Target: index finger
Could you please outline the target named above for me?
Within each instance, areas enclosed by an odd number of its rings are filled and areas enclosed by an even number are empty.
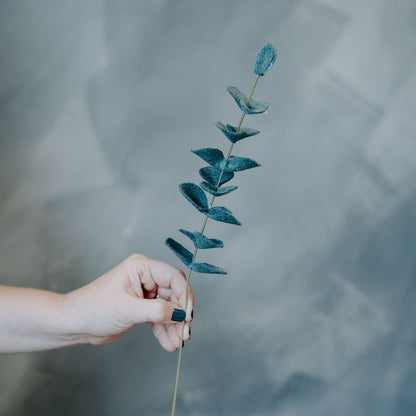
[[[178,300],[179,306],[187,312],[187,320],[191,319],[191,314],[194,304],[194,295],[190,284],[188,284],[184,273],[179,269],[172,266],[167,263],[161,261],[150,259],[146,259],[141,275],[143,284],[146,290],[151,290],[156,285],[161,288],[169,289],[172,291],[172,295]],[[186,293],[188,289],[188,304],[186,308]]]

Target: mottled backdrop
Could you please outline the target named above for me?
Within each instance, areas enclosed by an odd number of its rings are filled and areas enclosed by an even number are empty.
[[[177,228],[200,229],[202,218],[177,191],[179,182],[198,180],[197,170],[203,165],[188,149],[210,146],[229,147],[224,137],[214,126],[215,121],[238,123],[239,113],[224,87],[231,84],[247,91],[253,82],[252,63],[256,52],[268,41],[278,49],[278,62],[259,85],[255,97],[270,103],[268,114],[248,119],[246,126],[260,129],[262,134],[238,144],[235,153],[257,159],[263,167],[237,175],[239,190],[222,200],[244,224],[241,228],[208,222],[208,234],[225,240],[225,249],[205,253],[203,258],[229,270],[228,277],[193,276],[197,301],[191,342],[185,346],[177,415],[269,416],[416,415],[416,117],[416,2],[412,0],[276,0],[272,1],[176,0],[70,0],[1,0],[0,7],[0,283],[66,292],[91,281],[135,251],[180,266],[163,242],[167,236],[180,237]],[[170,414],[177,355],[163,351],[144,324],[114,343],[102,347],[82,346],[46,352],[0,356],[0,414],[7,416],[117,416]]]

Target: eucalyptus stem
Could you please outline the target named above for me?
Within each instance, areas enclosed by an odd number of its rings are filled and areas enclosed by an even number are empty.
[[[180,372],[182,354],[184,338],[184,334],[185,322],[182,322],[181,333],[181,339],[178,357],[175,385],[173,400],[172,405],[172,409],[171,416],[174,416],[175,412],[178,387]],[[192,269],[189,267],[186,279],[186,285],[185,308],[186,312],[188,308],[189,294],[189,286]],[[246,104],[250,104],[253,94],[261,75],[257,75]],[[243,112],[238,125],[236,129],[235,133],[238,133],[241,127],[244,120],[246,114]],[[233,148],[235,143],[232,142],[225,160],[228,160],[231,155]],[[208,217],[206,215],[201,230],[201,234],[205,234],[204,233],[207,223]],[[222,170],[219,177],[216,187],[219,187],[225,170]],[[193,255],[192,262],[194,262],[199,248],[195,248]],[[210,204],[210,208],[212,207],[216,197],[213,194]]]

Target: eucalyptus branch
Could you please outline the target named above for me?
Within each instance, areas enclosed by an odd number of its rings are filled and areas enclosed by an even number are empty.
[[[241,224],[226,207],[212,207],[217,196],[221,196],[236,190],[237,186],[230,186],[219,189],[222,185],[232,179],[236,172],[260,166],[256,161],[246,158],[231,156],[232,151],[236,142],[245,138],[257,135],[260,131],[247,128],[241,129],[242,124],[246,114],[260,114],[265,112],[268,107],[267,103],[251,100],[260,77],[263,76],[276,59],[276,52],[272,44],[266,44],[257,54],[254,66],[254,71],[257,76],[248,97],[234,87],[226,88],[241,109],[242,113],[238,126],[234,127],[217,122],[216,125],[231,142],[226,158],[219,149],[208,148],[192,151],[211,166],[200,169],[200,174],[203,180],[200,187],[191,183],[180,184],[180,191],[191,204],[205,216],[201,231],[193,233],[185,230],[179,230],[192,240],[194,244],[194,250],[193,254],[180,244],[171,238],[166,239],[166,244],[181,260],[188,268],[186,279],[185,311],[188,307],[189,293],[189,286],[192,270],[203,273],[226,274],[225,270],[209,264],[195,262],[198,250],[224,246],[221,240],[207,238],[204,234],[208,219],[239,225]],[[181,344],[179,350],[171,416],[175,414],[176,403],[184,339],[184,331],[185,325],[183,321],[181,329]],[[209,204],[206,197],[205,191],[213,195]]]

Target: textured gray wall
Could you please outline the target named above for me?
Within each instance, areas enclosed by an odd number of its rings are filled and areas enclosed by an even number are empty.
[[[412,0],[343,0],[208,1],[2,0],[0,8],[0,282],[65,292],[91,281],[135,251],[179,265],[162,241],[168,236],[179,237],[177,228],[200,229],[202,218],[189,207],[176,188],[181,181],[197,181],[200,162],[188,149],[209,146],[229,146],[213,124],[217,120],[236,123],[240,116],[224,87],[233,84],[246,91],[253,83],[252,62],[256,51],[270,40],[278,49],[278,63],[259,85],[256,97],[270,103],[269,114],[249,119],[245,125],[262,130],[262,135],[238,144],[235,153],[256,158],[263,167],[237,176],[239,190],[222,200],[244,224],[241,228],[208,222],[208,234],[225,240],[225,248],[203,256],[228,270],[228,277],[193,276],[196,302],[192,341],[185,346],[177,414],[242,416],[404,415],[416,414],[415,296],[416,250],[416,41],[416,2]],[[141,325],[113,344],[100,347],[83,346],[53,351],[0,357],[0,414],[9,416],[66,415],[169,415],[177,356],[161,350],[147,327]]]

